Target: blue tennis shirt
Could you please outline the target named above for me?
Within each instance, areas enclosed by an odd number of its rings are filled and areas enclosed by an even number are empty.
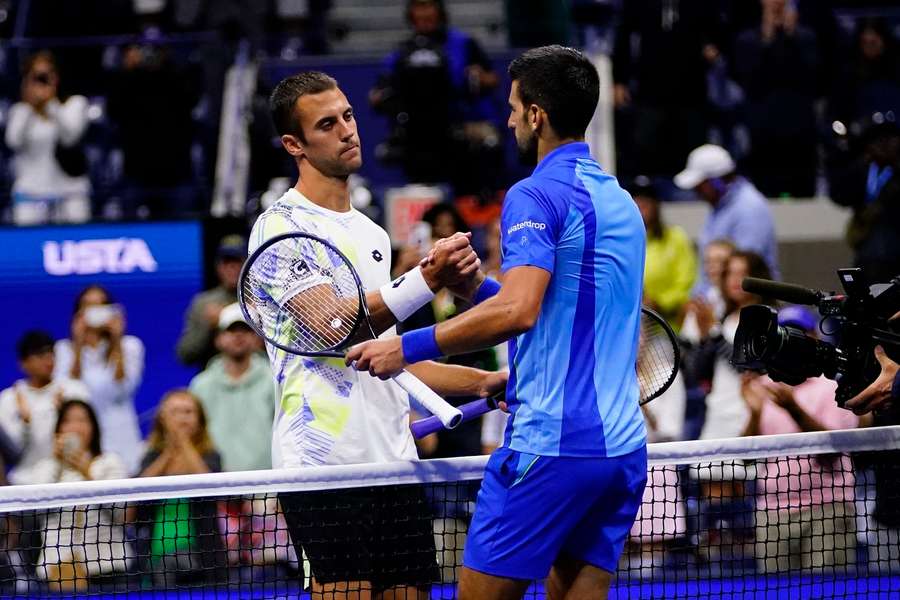
[[[613,457],[628,454],[646,444],[646,433],[638,402],[638,387],[635,368],[638,342],[645,248],[645,228],[635,203],[611,175],[606,174],[591,156],[587,143],[568,143],[546,155],[530,176],[513,186],[506,195],[501,218],[502,271],[522,266],[535,266],[552,273],[535,327],[509,341],[510,373],[507,396],[511,414],[504,445],[518,451],[536,455]]]

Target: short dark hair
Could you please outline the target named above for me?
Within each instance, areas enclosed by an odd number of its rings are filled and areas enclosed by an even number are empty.
[[[321,93],[338,87],[337,81],[325,73],[317,71],[309,71],[290,76],[278,83],[271,95],[269,102],[272,119],[279,135],[296,135],[302,142],[307,143],[299,122],[295,117],[295,106],[298,99],[305,95]]]
[[[16,346],[17,354],[19,360],[24,360],[31,356],[44,353],[44,352],[53,350],[55,342],[54,338],[49,334],[42,330],[29,330],[22,335],[19,339]]]
[[[92,456],[96,457],[101,455],[101,431],[95,411],[87,402],[77,399],[68,399],[63,401],[60,406],[54,432],[58,435],[67,412],[76,406],[79,406],[85,409],[92,425],[93,434],[89,443],[89,449]]]
[[[578,50],[558,45],[551,45],[528,50],[511,62],[508,71],[511,79],[518,82],[518,97],[526,107],[532,104],[537,105],[547,113],[551,127],[560,138],[582,137],[594,114],[599,97],[599,76],[593,64]]]

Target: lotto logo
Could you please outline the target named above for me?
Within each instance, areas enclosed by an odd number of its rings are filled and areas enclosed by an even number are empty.
[[[46,273],[56,276],[79,275],[91,275],[101,273],[123,274],[135,271],[153,272],[157,271],[158,265],[146,242],[139,238],[121,238],[115,239],[48,241],[43,244],[43,263]]]

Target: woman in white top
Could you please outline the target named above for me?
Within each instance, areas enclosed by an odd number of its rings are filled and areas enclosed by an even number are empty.
[[[75,223],[87,221],[90,217],[90,182],[86,174],[72,176],[64,171],[56,156],[57,143],[68,149],[77,144],[85,133],[88,123],[88,103],[85,97],[74,95],[63,101],[57,97],[59,78],[54,57],[49,51],[40,51],[25,63],[21,92],[22,100],[10,108],[5,138],[7,146],[14,152],[13,163],[15,178],[12,189],[13,197],[13,219],[16,224],[25,225],[53,222]]]
[[[125,512],[123,507],[101,506],[88,506],[71,509],[51,509],[46,512],[43,530],[43,547],[36,565],[36,577],[48,582],[52,590],[63,591],[86,588],[88,578],[125,572],[134,554],[124,535]],[[101,452],[101,436],[95,413],[89,404],[79,400],[67,400],[62,403],[56,424],[53,456],[40,462],[32,471],[33,480],[28,483],[38,484],[113,479],[128,477],[122,460],[114,454]]]
[[[56,346],[57,373],[62,376],[79,379],[89,388],[92,405],[98,413],[105,451],[111,451],[121,456],[130,474],[137,470],[143,449],[134,401],[136,392],[141,382],[144,368],[144,345],[137,337],[125,334],[125,322],[122,307],[114,304],[108,292],[99,285],[91,285],[82,291],[77,298],[71,329],[71,338],[59,341]]]

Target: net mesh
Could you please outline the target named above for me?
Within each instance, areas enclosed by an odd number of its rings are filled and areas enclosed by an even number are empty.
[[[351,266],[334,248],[316,238],[298,233],[276,239],[261,248],[247,264],[240,282],[240,298],[251,324],[266,340],[291,351],[303,353],[329,351],[340,347],[353,333],[362,315],[360,310],[359,289]]]
[[[334,598],[330,590],[348,584],[378,591],[404,584],[418,587],[434,598],[453,598],[485,456],[383,465],[366,465],[0,488],[0,597],[80,596],[107,597],[265,598],[310,597],[310,588],[326,592],[312,597]],[[645,497],[613,581],[610,598],[896,598],[900,590],[900,450],[900,426],[865,430],[652,445]],[[525,597],[544,597],[542,582],[533,582]]]

